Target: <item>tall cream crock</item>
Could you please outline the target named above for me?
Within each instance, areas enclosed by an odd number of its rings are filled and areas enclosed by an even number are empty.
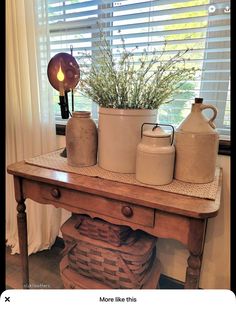
[[[140,128],[144,122],[156,122],[157,110],[147,109],[124,109],[106,108],[100,107],[99,110],[98,133],[98,164],[100,167],[109,171],[120,173],[135,173],[136,149],[141,138],[140,133]]]
[[[195,98],[195,103],[192,104],[192,108],[190,113],[187,117],[176,130],[175,139],[176,157],[174,177],[178,180],[193,183],[207,183],[214,180],[216,161],[218,150],[219,140],[219,136],[215,129],[214,121],[217,115],[217,109],[212,105],[203,104],[203,98]],[[201,112],[206,109],[210,109],[214,112],[212,116],[208,121]]]

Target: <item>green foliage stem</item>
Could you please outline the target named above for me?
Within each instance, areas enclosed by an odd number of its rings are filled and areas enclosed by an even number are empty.
[[[179,51],[171,57],[166,49],[166,43],[161,51],[154,50],[151,52],[144,50],[138,60],[135,51],[138,47],[129,52],[126,48],[124,40],[122,38],[122,50],[117,57],[114,53],[111,44],[106,40],[105,35],[101,33],[97,53],[93,55],[88,56],[90,63],[86,70],[82,72],[81,85],[81,89],[84,94],[88,96],[101,107],[127,109],[125,108],[136,109],[156,109],[161,105],[170,102],[173,96],[179,92],[182,85],[189,80],[194,80],[197,68],[188,68],[186,65],[186,55],[190,49]]]

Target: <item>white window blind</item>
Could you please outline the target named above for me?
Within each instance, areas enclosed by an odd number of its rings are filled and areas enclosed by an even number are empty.
[[[169,123],[176,126],[183,120],[190,111],[191,105],[195,97],[204,97],[204,103],[216,105],[219,112],[215,121],[217,128],[221,135],[228,137],[230,133],[230,15],[229,10],[230,2],[225,0],[159,0],[155,1],[147,0],[127,0],[119,1],[97,0],[72,0],[68,1],[48,0],[48,18],[50,34],[50,49],[51,57],[57,53],[62,52],[70,53],[73,45],[73,54],[82,69],[84,65],[80,58],[83,53],[96,53],[96,43],[99,39],[99,29],[98,24],[102,25],[103,30],[106,34],[114,49],[114,53],[122,46],[121,35],[125,42],[127,48],[132,49],[136,47],[135,53],[140,55],[143,50],[161,49],[166,41],[167,45],[168,56],[174,55],[177,51],[189,48],[187,65],[190,67],[194,66],[198,68],[195,81],[189,81],[182,86],[182,92],[174,97],[173,101],[160,107],[158,111],[158,122],[163,123]],[[89,99],[81,95],[78,84],[78,89],[75,93],[75,110],[91,110],[95,118],[97,117],[97,107]],[[58,102],[58,97],[56,93],[53,101]],[[60,119],[60,111],[58,107],[58,119]],[[212,113],[206,111],[206,116]]]

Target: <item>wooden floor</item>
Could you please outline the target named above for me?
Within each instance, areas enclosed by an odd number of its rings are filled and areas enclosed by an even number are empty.
[[[29,261],[30,283],[32,289],[64,289],[63,284],[60,275],[59,268],[59,264],[62,258],[60,254],[62,250],[62,246],[55,245],[49,250],[45,250],[29,256]],[[9,246],[6,250],[6,289],[22,289],[21,269],[21,265],[20,258],[19,254],[11,255],[10,252]],[[177,281],[165,276],[161,275],[159,285],[161,289],[183,289],[183,284]]]
[[[64,289],[63,284],[60,277],[59,266],[60,261],[62,257],[60,253],[62,249],[54,245],[51,250],[45,250],[29,256],[30,287],[30,288],[35,289]],[[10,255],[10,248],[6,248],[6,285],[8,289],[22,289],[21,269],[21,265],[20,258],[19,254]]]

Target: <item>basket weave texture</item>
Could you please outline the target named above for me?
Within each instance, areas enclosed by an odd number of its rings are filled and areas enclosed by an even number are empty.
[[[78,215],[74,215],[74,219],[75,218],[77,222],[75,227],[79,232],[81,234],[88,237],[95,239],[104,241],[112,244],[116,246],[119,246],[126,243],[129,236],[133,231],[130,227],[117,225],[106,222],[104,220],[97,218],[91,218],[87,215],[84,215],[80,214]]]
[[[60,273],[65,289],[112,289],[110,286],[105,284],[99,280],[85,276],[81,275],[77,272],[70,268],[68,264],[68,257],[64,256],[60,263]],[[161,267],[160,260],[156,259],[152,268],[152,270],[149,275],[149,277],[146,282],[142,287],[142,289],[154,289],[159,288],[159,284],[158,284],[160,276],[161,271]]]
[[[113,288],[124,289],[140,289],[147,280],[153,265],[156,254],[156,238],[140,231],[131,234],[131,241],[118,247],[100,240],[96,240],[80,234],[76,228],[76,219],[72,217],[68,220],[67,220],[61,228],[62,233],[65,244],[65,253],[67,254],[69,267],[80,274],[88,277],[97,279]]]

